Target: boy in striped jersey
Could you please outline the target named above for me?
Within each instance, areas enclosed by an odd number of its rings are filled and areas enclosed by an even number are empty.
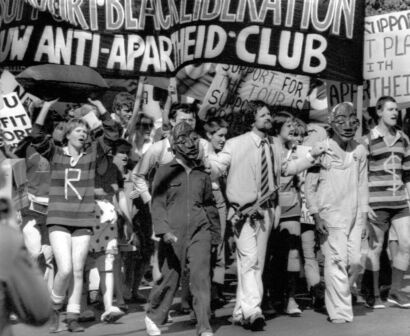
[[[392,226],[397,234],[398,242],[397,252],[392,256],[392,283],[388,301],[402,308],[410,308],[410,300],[400,291],[404,274],[409,264],[410,256],[410,216],[409,207],[406,200],[406,190],[410,192],[410,149],[408,137],[401,131],[397,129],[397,123],[399,116],[395,99],[388,96],[382,96],[378,101],[376,107],[379,120],[377,125],[364,140],[369,148],[369,227],[369,251],[366,264],[366,270],[363,280],[364,287],[369,287],[370,292],[367,296],[366,305],[371,308],[386,308],[380,298],[379,282],[380,260],[380,255],[382,251],[385,232]]]

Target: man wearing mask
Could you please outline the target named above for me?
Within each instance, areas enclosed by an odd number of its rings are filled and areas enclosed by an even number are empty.
[[[145,321],[148,335],[152,336],[162,334],[157,325],[165,323],[175,294],[177,290],[182,270],[189,266],[190,287],[193,297],[193,307],[197,320],[197,335],[208,336],[212,335],[212,330],[209,323],[210,313],[210,267],[211,247],[218,245],[220,238],[218,212],[214,204],[210,176],[206,172],[198,159],[199,149],[199,137],[188,123],[182,122],[173,128],[170,139],[175,157],[171,162],[159,167],[153,181],[152,217],[155,235],[161,239],[159,245],[159,258],[161,267],[162,281],[155,284],[151,291]]]

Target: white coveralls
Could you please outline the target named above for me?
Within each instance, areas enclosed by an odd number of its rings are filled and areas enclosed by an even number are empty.
[[[325,257],[325,302],[330,320],[341,319],[349,322],[353,320],[350,286],[360,272],[360,247],[362,231],[364,227],[363,217],[362,213],[366,213],[368,205],[367,154],[365,147],[353,140],[349,142],[346,151],[342,150],[334,140],[328,139],[323,142],[327,149],[320,159],[320,172],[315,174],[309,173],[306,182],[306,195],[308,208],[311,214],[317,213],[326,223],[328,235],[322,237],[321,242],[322,251]],[[349,274],[351,281],[349,285]]]

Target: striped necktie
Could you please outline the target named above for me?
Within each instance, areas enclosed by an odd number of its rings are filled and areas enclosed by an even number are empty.
[[[269,185],[269,170],[267,158],[265,149],[265,145],[269,145],[269,143],[267,139],[262,139],[261,142],[261,187],[260,185],[261,190],[261,194],[260,198],[263,199],[268,195],[270,190]]]

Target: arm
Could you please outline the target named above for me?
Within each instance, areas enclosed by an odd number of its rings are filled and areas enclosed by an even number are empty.
[[[152,197],[149,191],[149,183],[148,178],[151,171],[155,166],[159,159],[158,147],[154,143],[147,151],[142,157],[141,159],[134,168],[132,172],[131,178],[133,182],[135,189],[137,193],[143,200],[144,204],[150,202]]]
[[[360,159],[359,164],[359,169],[358,194],[359,192],[358,199],[358,209],[359,213],[365,213],[367,218],[367,214],[369,206],[368,204],[369,200],[368,174],[368,165],[367,154],[364,149]]]
[[[32,143],[33,147],[43,156],[50,161],[54,154],[55,148],[54,142],[48,136],[43,129],[44,123],[50,109],[53,104],[58,101],[58,99],[51,101],[45,101],[37,118],[33,126],[31,134],[33,138]]]
[[[208,155],[207,160],[211,168],[211,172],[213,177],[217,178],[224,175],[228,170],[230,166],[232,158],[232,150],[233,150],[231,141],[228,141],[225,146],[223,150],[216,155],[211,157],[209,156]]]
[[[139,79],[136,95],[136,98],[134,104],[133,113],[129,122],[128,127],[128,134],[131,135],[135,133],[135,130],[137,118],[140,111],[141,99],[142,94],[144,86],[145,79],[142,75]]]

